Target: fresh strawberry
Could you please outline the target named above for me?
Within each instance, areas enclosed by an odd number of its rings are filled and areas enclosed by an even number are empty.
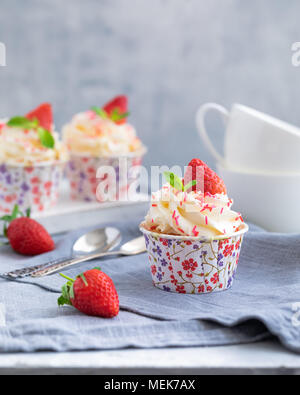
[[[38,119],[40,126],[49,131],[51,131],[52,130],[53,120],[52,106],[48,103],[43,103],[38,107],[34,110],[27,114],[26,117],[27,118],[31,120],[36,119]]]
[[[128,99],[125,95],[120,95],[115,98],[106,104],[103,108],[110,118],[112,118],[117,124],[122,124],[126,123],[128,114]],[[116,116],[116,119],[114,120],[114,116]]]
[[[188,166],[185,176],[184,181],[185,185],[194,180],[198,183],[190,189],[196,192],[200,190],[205,193],[209,193],[213,195],[218,194],[227,193],[225,184],[223,180],[212,170],[202,161],[199,159],[193,159]]]
[[[5,235],[8,239],[13,250],[22,255],[31,256],[39,255],[54,250],[55,246],[54,242],[49,234],[43,226],[34,220],[30,218],[30,212],[28,211],[26,217],[19,211],[18,206],[15,206],[14,210],[11,216],[5,216],[0,219],[6,222],[5,229]]]
[[[98,268],[89,270],[73,279],[61,274],[61,276],[67,279],[69,282],[62,287],[62,294],[58,301],[59,306],[67,304],[67,305],[71,305],[81,312],[91,316],[97,316],[107,318],[111,318],[117,316],[119,312],[119,298],[112,279]]]

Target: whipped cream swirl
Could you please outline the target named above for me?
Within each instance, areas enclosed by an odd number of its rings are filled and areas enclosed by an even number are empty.
[[[69,124],[65,125],[63,129],[63,138],[65,142],[72,154],[83,156],[102,157],[107,157],[123,155],[134,153],[138,153],[144,151],[144,147],[137,136],[134,127],[127,123],[121,124],[117,124],[109,119],[104,119],[102,118],[92,111],[87,111],[75,115]]]
[[[42,145],[37,132],[34,130],[25,130],[20,128],[10,127],[6,125],[7,120],[2,120],[0,123],[0,163],[11,164],[9,165],[32,166],[38,164],[43,164],[54,163],[58,161],[67,161],[69,157],[66,147],[62,143],[59,138],[58,133],[54,132],[52,134],[55,140],[55,148],[51,149],[47,148]]]
[[[146,229],[163,234],[188,236],[195,237],[212,237],[222,235],[231,235],[239,230],[243,224],[243,220],[240,214],[230,210],[233,202],[227,195],[223,194],[212,195],[208,193],[204,194],[201,192],[180,192],[172,187],[167,183],[162,189],[152,195],[151,207],[143,225]]]

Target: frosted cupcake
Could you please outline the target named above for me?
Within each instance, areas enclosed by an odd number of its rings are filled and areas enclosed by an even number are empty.
[[[166,291],[196,294],[218,292],[226,290],[231,287],[236,273],[243,236],[249,228],[244,222],[240,213],[234,212],[231,208],[233,201],[228,198],[224,182],[202,161],[195,159],[190,163],[184,181],[167,172],[168,183],[159,191],[153,194],[150,210],[141,228],[146,240],[153,282],[156,287]]]
[[[63,172],[64,166],[68,159],[68,154],[67,150],[60,140],[54,129],[51,104],[45,103],[25,116],[18,116],[0,122],[0,212],[5,213],[10,213],[16,204],[24,211],[29,208],[34,212],[43,211],[55,205],[57,202],[59,194],[59,187]]]
[[[107,200],[107,194],[103,193],[98,187],[99,183],[104,180],[105,176],[97,178],[97,170],[106,167],[114,168],[115,178],[108,179],[107,189],[111,188],[110,182],[114,184],[113,193],[109,196],[109,200],[118,200],[126,196],[129,188],[136,178],[133,168],[140,165],[146,150],[141,141],[136,134],[135,128],[127,122],[128,112],[128,101],[126,96],[118,96],[103,107],[93,107],[91,110],[79,113],[74,116],[70,123],[63,128],[63,139],[71,154],[71,160],[68,166],[67,172],[71,185],[71,198],[76,200],[93,201],[97,200],[102,202]]]

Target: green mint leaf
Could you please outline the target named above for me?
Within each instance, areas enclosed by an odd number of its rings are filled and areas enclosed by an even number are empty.
[[[38,127],[39,123],[37,119],[31,120],[24,117],[18,116],[12,118],[7,122],[7,126],[11,127],[15,127],[25,129],[25,130],[34,129]]]
[[[55,140],[52,134],[47,130],[43,128],[39,127],[38,130],[37,130],[40,141],[43,146],[50,149],[54,149],[55,145]]]
[[[112,112],[110,116],[111,120],[115,122],[116,122],[128,117],[129,115],[129,113],[128,112],[121,114],[118,109],[119,108],[115,108]]]
[[[104,119],[108,119],[109,118],[107,113],[106,112],[106,111],[101,108],[95,106],[90,109],[97,114],[99,116]]]
[[[164,175],[167,181],[173,187],[179,191],[184,191],[184,188],[182,180],[177,176],[173,173],[169,172],[164,172]]]
[[[188,190],[197,184],[197,181],[195,180],[193,180],[184,187],[184,192],[188,191]]]
[[[128,112],[121,114],[119,112],[119,116],[120,120],[125,118],[129,117],[130,113]]]
[[[12,118],[8,121],[7,126],[21,128],[25,130],[35,129],[37,132],[42,145],[47,148],[52,149],[55,147],[55,140],[51,133],[47,130],[39,126],[39,122],[37,119],[31,120],[28,119],[24,117],[17,116],[17,117]]]

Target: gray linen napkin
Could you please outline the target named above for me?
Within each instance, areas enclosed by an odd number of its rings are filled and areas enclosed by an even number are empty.
[[[146,255],[109,259],[83,264],[65,271],[67,275],[74,276],[82,271],[99,265],[113,280],[119,293],[122,310],[119,316],[112,320],[108,320],[84,316],[71,307],[57,308],[56,303],[57,295],[64,280],[57,274],[41,279],[25,279],[24,282],[32,283],[40,287],[21,283],[0,279],[0,301],[6,308],[6,327],[0,327],[0,351],[32,351],[44,349],[59,351],[93,349],[121,348],[130,346],[141,347],[156,347],[198,345],[204,346],[234,344],[257,341],[274,335],[290,350],[300,352],[300,321],[298,317],[300,309],[300,273],[299,269],[300,247],[300,235],[284,235],[268,233],[252,226],[245,238],[236,279],[232,289],[222,293],[206,295],[188,295],[167,293],[153,287]],[[1,250],[1,267],[2,271],[42,262],[68,254],[71,250],[73,242],[84,230],[80,230],[58,240],[56,251],[33,259],[25,259],[14,254],[8,249]],[[121,230],[126,241],[139,235],[138,225],[139,219],[130,223],[118,223],[117,227]]]

